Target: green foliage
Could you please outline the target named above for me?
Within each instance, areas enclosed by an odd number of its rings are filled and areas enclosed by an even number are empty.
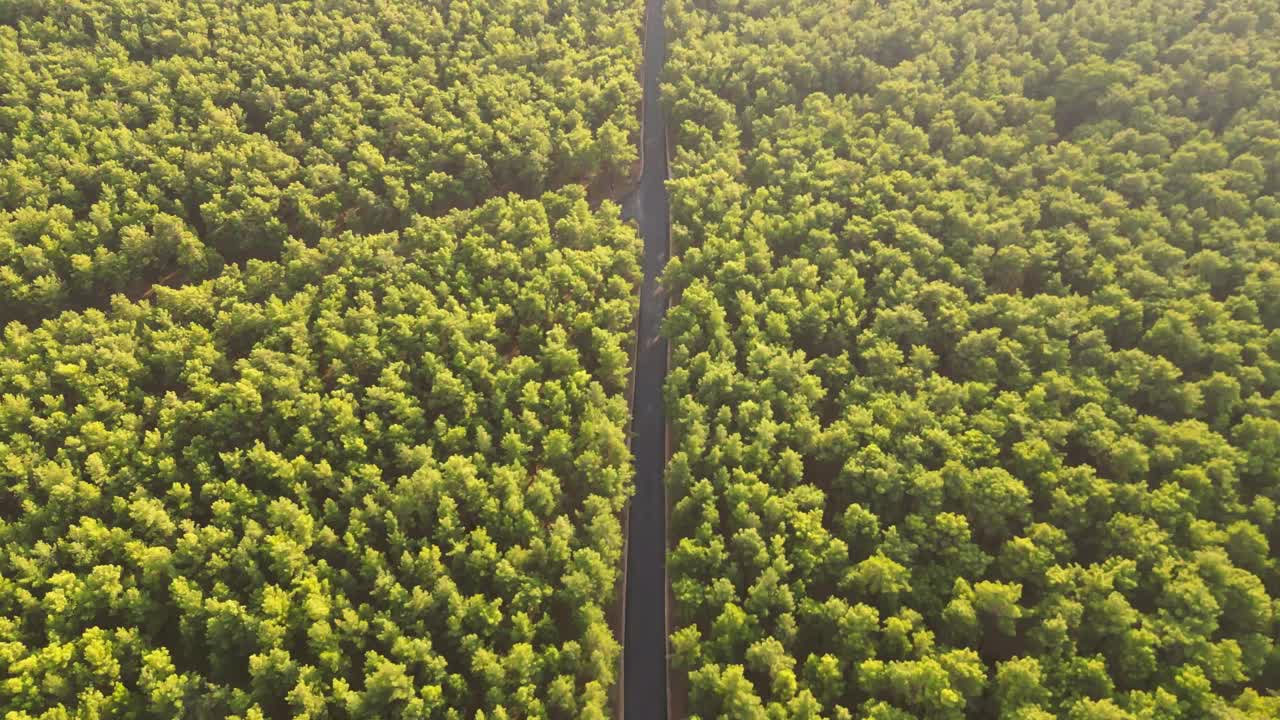
[[[21,0],[0,5],[0,321],[46,318],[65,308],[105,307],[104,298],[118,291],[138,299],[155,283],[171,285],[214,277],[224,264],[277,257],[291,237],[313,244],[348,230],[363,234],[406,229],[416,220],[515,191],[529,198],[572,182],[605,189],[628,172],[636,153],[640,4],[618,0],[492,0],[407,3],[389,0],[308,2],[291,0]]]
[[[11,322],[0,344],[0,549],[0,704],[14,717],[479,717],[584,717],[605,715],[620,652],[605,615],[614,598],[622,545],[618,516],[631,489],[624,376],[615,365],[631,344],[639,241],[611,203],[593,213],[579,187],[533,200],[503,199],[434,219],[420,218],[402,232],[287,243],[280,261],[252,261],[203,284],[158,289],[152,301],[115,300],[108,311],[67,312],[34,328]]]
[[[678,299],[667,320],[673,360],[666,391],[675,444],[671,465],[675,664],[688,675],[691,716],[794,717],[804,696],[817,718],[1272,718],[1280,716],[1277,606],[1280,476],[1280,12],[1266,2],[1071,2],[667,0],[672,46],[664,91],[676,140],[671,188],[675,254],[664,280]]]
[[[84,717],[339,718],[604,717],[620,652],[605,614],[614,601],[622,543],[619,515],[630,492],[626,404],[639,243],[607,198],[636,161],[640,3],[621,0],[450,0],[432,3],[338,0],[15,0],[0,3],[0,571],[0,712],[8,719]]]

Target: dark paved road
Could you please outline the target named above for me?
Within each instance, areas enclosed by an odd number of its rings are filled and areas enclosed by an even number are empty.
[[[663,475],[665,460],[665,419],[662,390],[667,368],[667,341],[659,336],[659,329],[668,301],[657,282],[668,258],[669,234],[668,199],[664,182],[667,176],[665,116],[658,98],[658,81],[666,52],[662,0],[647,0],[643,73],[644,113],[642,148],[643,171],[638,190],[629,204],[637,219],[644,243],[644,274],[640,302],[632,438],[636,472],[636,492],[630,506],[625,615],[623,709],[625,720],[660,720],[666,717],[665,509]]]

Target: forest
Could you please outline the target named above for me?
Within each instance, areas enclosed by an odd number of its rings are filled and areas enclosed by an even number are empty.
[[[621,650],[611,620],[621,568],[622,514],[631,491],[627,391],[637,298],[639,239],[609,198],[636,162],[640,6],[619,0],[482,0],[432,3],[235,0],[10,0],[0,3],[0,513],[0,714],[7,718],[602,718],[611,716]]]
[[[633,0],[0,0],[0,714],[7,720],[119,718],[539,718],[604,720],[618,708],[628,503],[635,490],[631,407],[643,241],[619,208],[639,165],[643,2]],[[662,0],[669,39],[660,95],[669,125],[671,257],[661,278],[670,353],[661,404],[668,424],[669,689],[678,718],[745,720],[1273,720],[1280,716],[1280,39],[1280,7],[1269,0]]]
[[[42,319],[64,308],[82,308],[120,291],[138,298],[157,280],[172,285],[214,278],[225,265],[278,257],[289,238],[311,243],[346,232],[375,233],[407,229],[419,215],[434,216],[513,192],[529,197],[573,183],[604,190],[625,178],[636,158],[640,6],[629,0],[471,0],[423,3],[386,0],[4,0],[0,10],[0,273],[0,321]]]
[[[689,718],[803,718],[1092,720],[1280,718],[1280,575],[1276,562],[1280,459],[1280,7],[1264,0],[840,0],[666,0],[672,42],[663,91],[673,132],[673,255],[665,280],[676,299],[665,328],[673,347],[665,396],[674,440],[667,473],[671,512],[669,572],[675,597],[671,660]]]

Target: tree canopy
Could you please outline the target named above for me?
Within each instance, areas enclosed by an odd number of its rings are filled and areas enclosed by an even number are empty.
[[[622,545],[618,516],[630,491],[630,462],[625,439],[627,366],[635,305],[636,237],[611,205],[592,213],[580,189],[534,200],[496,200],[394,233],[343,236],[311,247],[291,241],[278,262],[253,261],[205,283],[158,290],[153,300],[66,313],[33,329],[11,322],[0,346],[0,452],[4,497],[0,505],[0,703],[17,717],[478,717],[604,717],[620,651],[604,614],[613,601]]]
[[[278,256],[288,238],[314,242],[347,231],[370,233],[407,229],[419,215],[433,216],[515,191],[529,198],[566,184],[606,185],[624,176],[635,159],[639,3],[620,0],[452,0],[441,2],[250,0],[14,0],[0,7],[0,251],[0,321],[41,319],[65,307],[98,306],[115,291],[139,296],[158,280],[171,285],[214,277],[225,264]]]
[[[12,0],[0,3],[0,615],[0,713],[7,718],[604,718],[615,686],[620,651],[611,623],[621,562],[621,512],[631,491],[627,398],[640,242],[609,197],[636,161],[640,5],[629,0],[447,0],[431,3],[339,0]]]
[[[1273,550],[1280,537],[1280,32],[1280,12],[1269,2],[865,0],[667,0],[673,40],[664,89],[674,133],[672,196],[674,255],[664,279],[678,298],[665,326],[673,345],[666,399],[675,441],[667,475],[672,501],[673,664],[687,681],[689,714],[696,718],[1272,718],[1280,716],[1279,575]]]

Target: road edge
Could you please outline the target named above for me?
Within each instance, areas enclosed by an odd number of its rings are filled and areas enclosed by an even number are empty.
[[[613,687],[614,701],[614,714],[617,720],[625,720],[625,642],[631,498],[629,496],[620,514],[620,526],[623,538],[619,580],[615,583],[616,597],[613,619],[616,623],[612,629],[619,649],[616,680]],[[634,220],[638,232],[638,220],[631,205],[638,190],[644,167],[644,136],[646,99],[643,92],[644,60],[648,39],[646,30],[647,2],[645,2],[645,11],[640,14],[638,31],[641,41],[637,77],[642,89],[638,110],[639,116],[639,129],[636,141],[638,160],[624,192],[617,199],[623,220]],[[632,333],[627,394],[628,412],[625,442],[630,455],[632,447],[639,342],[640,303],[638,299],[632,319]],[[643,291],[643,266],[633,291],[637,299]]]

